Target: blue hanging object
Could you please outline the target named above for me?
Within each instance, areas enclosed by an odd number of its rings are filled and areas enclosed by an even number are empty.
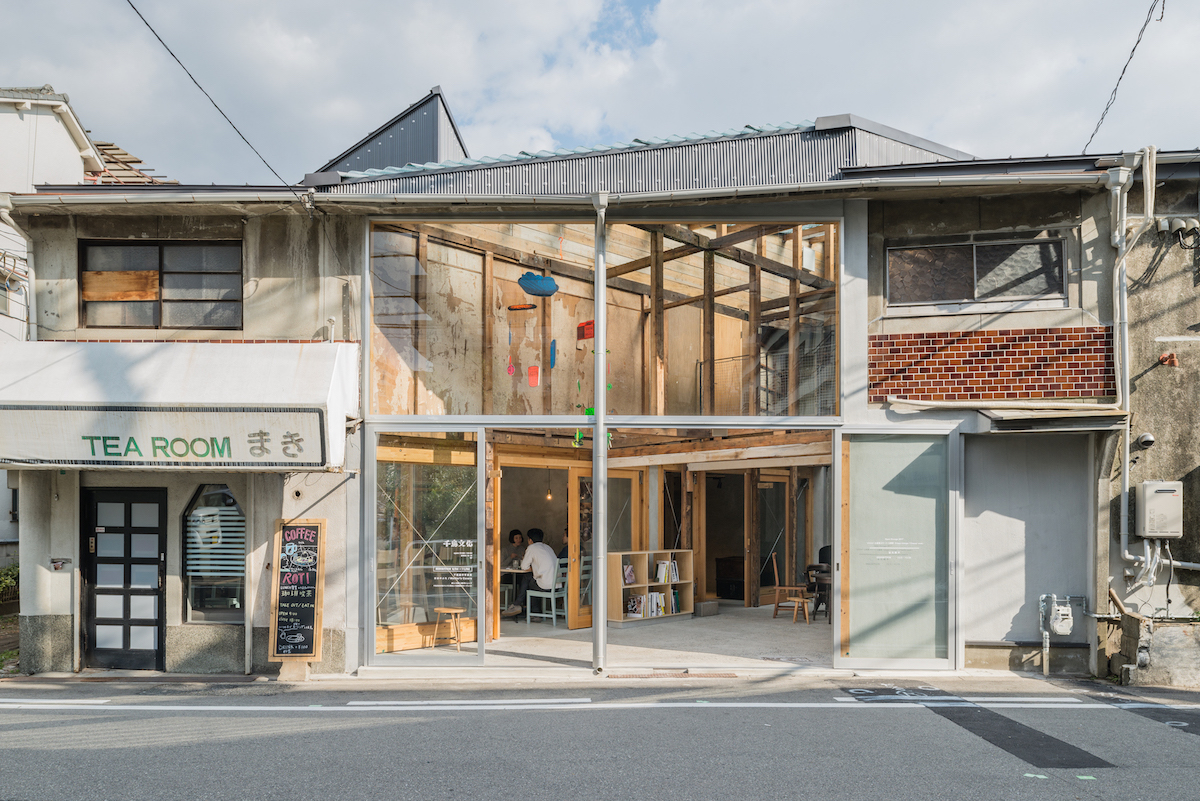
[[[552,340],[550,344],[550,367],[553,368],[555,367],[556,357],[556,340]]]
[[[544,276],[529,272],[525,272],[518,280],[519,286],[528,294],[541,297],[548,297],[553,295],[558,291],[558,287],[552,276]]]

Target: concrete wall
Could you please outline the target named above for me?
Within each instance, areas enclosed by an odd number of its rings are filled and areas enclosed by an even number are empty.
[[[33,239],[37,279],[37,309],[40,339],[359,339],[358,284],[366,222],[363,217],[309,217],[305,213],[262,216],[68,216],[44,215],[21,220]],[[243,244],[243,326],[241,331],[166,329],[107,329],[81,326],[79,287],[79,243],[83,239],[138,240],[241,240]]]
[[[1159,342],[1158,337],[1196,337],[1200,331],[1200,251],[1180,249],[1176,236],[1151,232],[1143,236],[1128,257],[1129,292],[1131,401],[1133,437],[1145,432],[1152,433],[1157,442],[1151,450],[1135,451],[1130,469],[1130,532],[1136,532],[1136,486],[1143,480],[1175,480],[1184,482],[1184,538],[1171,543],[1173,555],[1181,560],[1200,563],[1200,341]],[[1127,568],[1138,569],[1120,559],[1119,536],[1120,453],[1112,464],[1107,496],[1110,512],[1110,559],[1108,564],[1113,586],[1131,611],[1158,618],[1167,614],[1166,571],[1160,572],[1154,587],[1136,585],[1125,577]],[[1155,213],[1193,217],[1198,213],[1197,198],[1200,182],[1173,180],[1158,189]],[[1171,617],[1189,617],[1200,610],[1200,572],[1185,570],[1176,572],[1172,580],[1170,611]],[[1176,352],[1180,367],[1162,366],[1158,360],[1164,352]],[[1142,204],[1140,189],[1130,195],[1130,214],[1138,214]],[[1131,551],[1142,554],[1141,540],[1131,536]]]
[[[501,483],[501,521],[497,526],[502,543],[507,543],[507,533],[513,529],[519,529],[526,534],[530,528],[540,528],[546,536],[545,542],[557,553],[562,546],[562,534],[568,523],[568,495],[567,470],[512,467],[504,467]],[[552,501],[546,501],[547,485],[551,489]]]

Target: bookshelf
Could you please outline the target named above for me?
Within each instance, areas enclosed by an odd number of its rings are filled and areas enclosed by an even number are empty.
[[[688,550],[609,552],[608,557],[608,621],[614,625],[632,624],[692,614],[694,609],[694,575],[693,552]],[[630,611],[630,598],[640,598],[641,615]],[[656,599],[661,600],[662,614],[651,614],[651,604]],[[666,573],[659,570],[660,563],[667,563]],[[632,582],[627,579],[627,566],[632,572]]]

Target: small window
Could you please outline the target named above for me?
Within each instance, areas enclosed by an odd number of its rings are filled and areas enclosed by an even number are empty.
[[[140,243],[87,242],[82,245],[81,292],[85,325],[92,327],[239,329],[242,325],[242,279],[241,246],[239,242]]]
[[[1064,293],[1062,240],[1041,240],[1034,242],[972,244],[892,249],[888,250],[888,305],[1007,301],[1059,296]]]
[[[244,610],[246,534],[245,515],[227,485],[202,485],[187,508],[184,521],[185,553],[185,583],[191,621],[242,622]]]

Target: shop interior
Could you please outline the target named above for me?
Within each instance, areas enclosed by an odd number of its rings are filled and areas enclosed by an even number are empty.
[[[377,448],[376,654],[412,656],[472,650],[482,634],[489,665],[514,660],[591,664],[591,627],[601,621],[610,628],[609,660],[613,665],[832,664],[828,615],[828,546],[831,431],[819,428],[712,428],[712,417],[817,417],[837,415],[837,223],[614,224],[606,228],[607,299],[606,405],[610,414],[698,417],[699,428],[641,428],[612,431],[608,448],[607,609],[593,610],[591,430],[539,427],[539,415],[591,415],[595,369],[593,281],[595,238],[591,224],[513,223],[423,224],[375,223],[372,232],[371,410],[382,415],[525,415],[530,426],[441,433],[380,433]],[[520,563],[514,569],[508,532],[541,529],[546,545],[566,560],[563,586],[549,598],[535,597],[517,618],[501,619],[520,582]],[[484,549],[486,571],[473,570],[476,546]]]

